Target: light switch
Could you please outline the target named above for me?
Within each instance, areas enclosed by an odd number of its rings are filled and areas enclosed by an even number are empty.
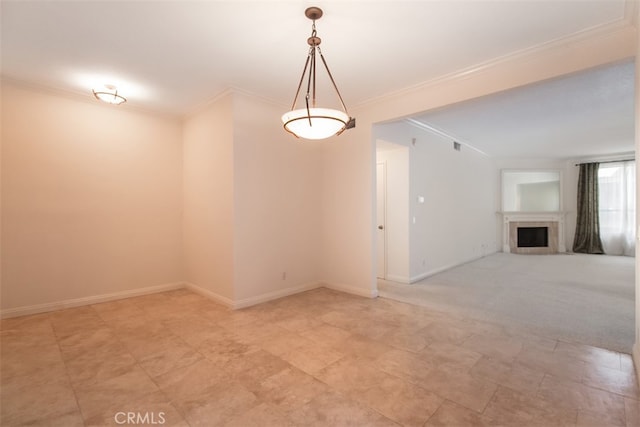
[[[423,204],[425,202],[425,198],[422,196],[418,196],[418,203]]]

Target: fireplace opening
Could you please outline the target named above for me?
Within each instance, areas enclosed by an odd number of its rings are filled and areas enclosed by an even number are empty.
[[[517,247],[548,247],[548,227],[517,227]]]

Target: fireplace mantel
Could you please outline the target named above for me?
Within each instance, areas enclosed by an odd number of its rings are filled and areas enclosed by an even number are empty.
[[[508,253],[515,252],[514,247],[515,238],[514,234],[515,226],[520,225],[535,225],[540,226],[546,223],[550,224],[549,233],[550,246],[546,251],[534,250],[519,250],[518,253],[559,253],[566,252],[566,248],[564,236],[564,223],[566,213],[561,211],[549,212],[507,212],[503,211],[498,213],[503,217],[503,252]]]

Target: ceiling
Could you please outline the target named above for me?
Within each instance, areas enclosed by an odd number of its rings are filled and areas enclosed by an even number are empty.
[[[369,1],[20,1],[1,2],[2,77],[53,90],[91,96],[90,90],[98,85],[113,84],[128,98],[128,105],[156,112],[181,116],[195,110],[229,88],[236,88],[286,106],[291,103],[307,54],[311,23],[304,15],[305,8],[314,4],[324,9],[324,17],[316,23],[324,54],[348,107],[451,73],[467,69],[481,63],[593,29],[627,20],[631,3],[624,0],[576,1],[572,0]],[[489,117],[482,117],[483,101],[464,107],[464,120],[457,122],[451,109],[422,115],[419,119],[446,128],[491,152],[496,148],[491,143],[499,138],[486,129],[482,142],[472,141],[483,120],[496,119],[503,129],[516,117],[511,108],[505,113],[505,98],[496,98],[504,110],[496,108]],[[539,94],[510,96],[533,104],[523,107],[522,113],[532,114],[543,95],[554,94],[555,90],[541,90]],[[608,94],[595,94],[596,98],[575,101],[582,105],[599,103]],[[557,105],[564,113],[575,106]],[[623,67],[611,73],[629,73]],[[519,126],[515,131],[521,137],[525,132]],[[584,124],[591,116],[577,119]],[[538,129],[537,138],[543,139],[542,130]],[[549,125],[541,120],[536,127]]]
[[[483,97],[412,117],[407,123],[433,131],[474,148],[492,157],[551,158],[574,158],[603,156],[634,151],[634,63],[630,61],[601,67]]]
[[[49,88],[88,95],[94,85],[115,84],[128,99],[129,104],[160,112],[181,115],[189,113],[229,88],[237,88],[284,105],[291,103],[307,54],[311,23],[304,15],[305,7],[319,5],[325,12],[316,25],[324,54],[348,107],[499,57],[573,35],[586,30],[624,20],[627,3],[623,0],[592,1],[570,0],[541,1],[537,0],[383,1],[98,1],[2,1],[2,76]]]

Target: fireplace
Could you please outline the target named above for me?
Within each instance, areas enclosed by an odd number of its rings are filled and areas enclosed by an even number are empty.
[[[517,227],[517,248],[548,247],[548,233],[549,227]]]
[[[503,251],[507,253],[528,254],[552,254],[561,253],[566,251],[564,240],[564,213],[560,212],[554,213],[517,213],[502,213],[504,227],[503,230]]]

